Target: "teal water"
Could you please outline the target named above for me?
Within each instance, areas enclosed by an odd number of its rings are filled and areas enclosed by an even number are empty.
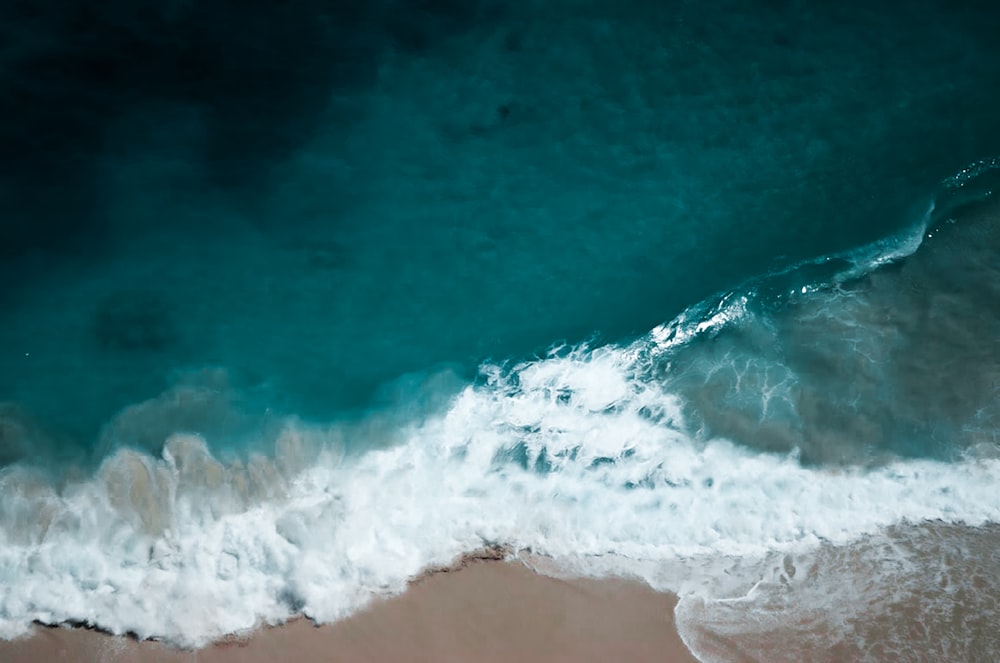
[[[124,14],[118,8],[10,17],[17,43],[0,66],[19,103],[2,106],[9,158],[1,171],[0,324],[0,575],[13,589],[0,596],[0,637],[32,621],[76,620],[189,644],[299,612],[327,621],[358,608],[349,598],[397,589],[423,566],[481,545],[503,545],[566,559],[609,554],[655,585],[683,592],[658,565],[722,555],[758,557],[850,542],[905,522],[995,523],[1000,507],[987,489],[996,475],[1000,338],[996,193],[1000,156],[998,18],[990,6],[926,1],[893,9],[858,2],[820,8],[801,3],[377,3],[360,8],[295,3],[234,16],[234,7]],[[183,582],[220,583],[201,624],[166,623],[128,597],[144,591],[152,603],[207,599],[173,588],[160,571]],[[378,485],[395,486],[408,501],[383,504]],[[61,553],[81,541],[92,547],[78,559]],[[486,519],[495,499],[513,505]],[[102,39],[79,38],[76,20]],[[370,535],[368,521],[393,524]]]
[[[595,334],[609,342],[635,337],[705,297],[766,271],[876,240],[917,221],[938,181],[974,160],[1000,152],[990,87],[1000,59],[980,12],[926,6],[895,13],[859,8],[626,6],[574,5],[510,8],[446,28],[428,18],[433,40],[416,51],[387,41],[366,84],[332,85],[307,138],[234,185],[222,186],[212,171],[213,117],[196,105],[157,100],[126,103],[110,118],[86,167],[101,228],[57,252],[33,251],[9,261],[0,392],[68,444],[92,450],[101,426],[123,406],[155,396],[186,371],[218,366],[231,372],[258,411],[270,408],[315,418],[370,405],[396,377],[449,366],[467,379],[483,359],[525,358],[559,341],[577,343]],[[245,139],[296,130],[294,116],[252,128]],[[31,207],[8,211],[10,226],[31,225]],[[263,158],[250,143],[234,163]],[[62,223],[73,228],[78,211],[67,205]]]

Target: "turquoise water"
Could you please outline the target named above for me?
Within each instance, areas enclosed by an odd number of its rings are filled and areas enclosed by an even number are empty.
[[[490,542],[560,557],[603,551],[646,563],[715,553],[751,556],[822,541],[843,544],[906,520],[996,521],[1000,505],[985,489],[995,474],[1000,329],[995,191],[1000,140],[996,111],[1000,54],[990,8],[925,2],[894,11],[868,4],[713,3],[376,4],[359,11],[301,3],[241,15],[227,30],[215,26],[233,8],[127,15],[110,8],[77,18],[105,40],[76,38],[70,20],[26,16],[2,72],[22,102],[3,109],[21,164],[5,166],[0,344],[0,455],[5,506],[1,576],[17,586],[0,600],[1,635],[31,621],[73,620],[191,643],[299,611],[327,620],[357,607],[346,598],[394,588],[425,564]],[[151,565],[185,578],[205,572],[223,584],[248,573],[269,578],[239,614],[240,592],[223,588],[201,626],[126,617],[127,601],[55,610],[47,592],[78,595],[81,606],[99,594],[177,597],[134,569]],[[385,577],[382,557],[351,548],[367,513],[382,513],[365,491],[401,476],[399,490],[412,492],[411,525],[441,509],[476,525],[461,533],[425,523],[387,548],[412,551]],[[546,519],[513,514],[482,523],[461,507],[479,482],[485,500],[567,478]],[[281,545],[238,539],[207,551],[189,542],[255,509],[279,514],[262,528],[283,537]],[[671,533],[601,529],[560,500],[576,490],[574,503],[638,513]],[[463,476],[438,503],[385,453]],[[89,561],[30,570],[32,554],[81,539],[96,541]],[[729,464],[760,465],[760,492],[718,497]],[[811,481],[839,494],[785,523],[779,515]],[[658,491],[692,489],[691,513],[722,513],[710,536]],[[350,486],[327,512],[298,504],[332,476]],[[79,520],[79,506],[94,495],[120,527]],[[749,501],[761,505],[759,529],[736,527]],[[661,511],[615,491],[650,489]],[[215,505],[206,513],[183,506],[188,490]],[[245,562],[261,546],[286,562]],[[482,467],[451,464],[478,454],[497,460]],[[913,472],[943,477],[933,493]],[[326,523],[333,539],[302,540]],[[327,544],[346,555],[334,560],[315,551]],[[203,555],[213,572],[184,565]]]
[[[515,8],[445,28],[427,16],[432,43],[409,49],[386,34],[364,83],[329,84],[323,110],[282,118],[251,109],[243,145],[226,158],[256,172],[220,183],[213,151],[218,110],[172,99],[131,100],[108,119],[87,163],[92,210],[67,205],[50,231],[85,226],[73,243],[46,252],[46,237],[9,260],[1,393],[83,448],[92,448],[101,425],[128,403],[154,396],[176,380],[175,372],[221,366],[255,394],[254,406],[318,417],[371,404],[387,381],[447,365],[468,378],[483,359],[525,358],[559,341],[577,343],[595,334],[610,342],[635,337],[713,293],[770,270],[876,240],[917,221],[939,180],[978,159],[999,152],[987,82],[998,67],[995,49],[977,15],[939,9],[940,21],[868,11],[731,8],[700,12],[689,6],[608,8],[577,5]],[[271,156],[264,137],[298,130],[306,134],[293,146]],[[32,205],[10,211],[9,227],[32,226]]]

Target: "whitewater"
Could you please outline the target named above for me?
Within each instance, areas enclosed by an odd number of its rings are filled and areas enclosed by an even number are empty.
[[[994,162],[983,162],[945,183],[927,213],[910,229],[869,246],[791,266],[709,299],[630,343],[557,346],[534,360],[485,363],[471,383],[443,369],[413,382],[405,402],[328,423],[291,416],[260,430],[254,452],[242,455],[212,452],[200,434],[173,429],[158,454],[121,447],[93,471],[53,472],[21,463],[0,470],[0,637],[26,634],[34,624],[76,623],[190,647],[302,614],[324,623],[351,615],[376,597],[399,593],[418,573],[486,547],[552,572],[631,576],[679,595],[678,628],[696,654],[713,661],[697,630],[709,623],[734,628],[733,606],[751,607],[757,629],[779,615],[812,611],[841,624],[839,638],[859,637],[836,609],[836,597],[863,597],[872,610],[924,590],[926,574],[940,571],[941,558],[921,556],[927,539],[948,539],[966,564],[977,536],[993,537],[1000,518],[1000,456],[991,417],[996,416],[995,393],[974,382],[957,426],[929,431],[952,436],[945,451],[892,445],[903,436],[923,434],[918,424],[942,397],[921,395],[905,382],[925,374],[890,371],[900,334],[919,333],[927,311],[899,296],[902,288],[924,302],[942,273],[934,269],[957,255],[968,270],[995,270]],[[239,418],[239,404],[222,368],[195,373],[156,398],[125,408],[105,428],[104,435],[162,428],[180,412]],[[978,272],[961,290],[982,319],[992,320],[993,285]],[[848,368],[795,357],[805,338],[837,355]],[[976,366],[987,376],[996,371],[991,327],[967,344],[986,347]],[[882,443],[872,446],[868,415],[873,407],[886,417]],[[808,404],[814,389],[841,415],[832,423]],[[942,351],[962,359],[962,339],[950,333]],[[996,578],[968,573],[965,581],[988,582],[981,595],[993,595]],[[886,300],[914,310],[886,322]],[[855,359],[884,372],[866,380]],[[760,438],[738,436],[749,417]],[[953,361],[924,353],[938,372]],[[896,390],[910,389],[909,405],[894,404]],[[25,423],[7,419],[8,432]],[[852,437],[868,432],[867,445]]]
[[[899,6],[868,3],[458,2],[305,2],[247,8],[230,2],[146,6],[84,3],[5,14],[3,134],[14,157],[0,163],[0,636],[16,639],[43,624],[81,626],[189,647],[303,616],[325,624],[406,589],[409,581],[483,549],[546,574],[623,575],[679,596],[673,622],[699,660],[894,660],[995,660],[1000,649],[1000,245],[998,100],[1000,60],[993,7],[933,0]]]

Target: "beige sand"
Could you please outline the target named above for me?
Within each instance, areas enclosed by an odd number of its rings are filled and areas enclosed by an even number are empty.
[[[433,573],[414,583],[404,595],[376,603],[367,610],[341,622],[317,628],[302,618],[277,628],[262,629],[242,641],[220,644],[194,652],[180,652],[154,642],[140,642],[81,629],[39,628],[36,635],[15,642],[0,642],[0,661],[7,663],[44,663],[61,660],[94,663],[124,663],[134,661],[158,663],[221,663],[277,661],[607,661],[612,660],[686,662],[695,660],[681,642],[672,621],[676,599],[629,580],[555,579],[537,574],[517,562],[477,561],[457,571]]]

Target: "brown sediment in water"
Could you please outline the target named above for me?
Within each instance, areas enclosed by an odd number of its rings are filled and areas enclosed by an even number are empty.
[[[489,549],[468,555],[449,567],[431,570],[414,581],[403,595],[376,601],[362,611],[340,622],[319,627],[301,618],[279,626],[262,628],[243,636],[233,637],[196,651],[181,651],[157,642],[112,636],[85,628],[39,627],[34,635],[15,641],[0,641],[0,659],[6,663],[46,663],[50,661],[83,661],[97,663],[261,663],[265,661],[599,661],[616,660],[677,662],[696,661],[680,640],[672,620],[676,597],[655,591],[640,582],[618,578],[596,579],[575,578],[561,579],[541,575],[516,562],[503,561],[504,551]]]

